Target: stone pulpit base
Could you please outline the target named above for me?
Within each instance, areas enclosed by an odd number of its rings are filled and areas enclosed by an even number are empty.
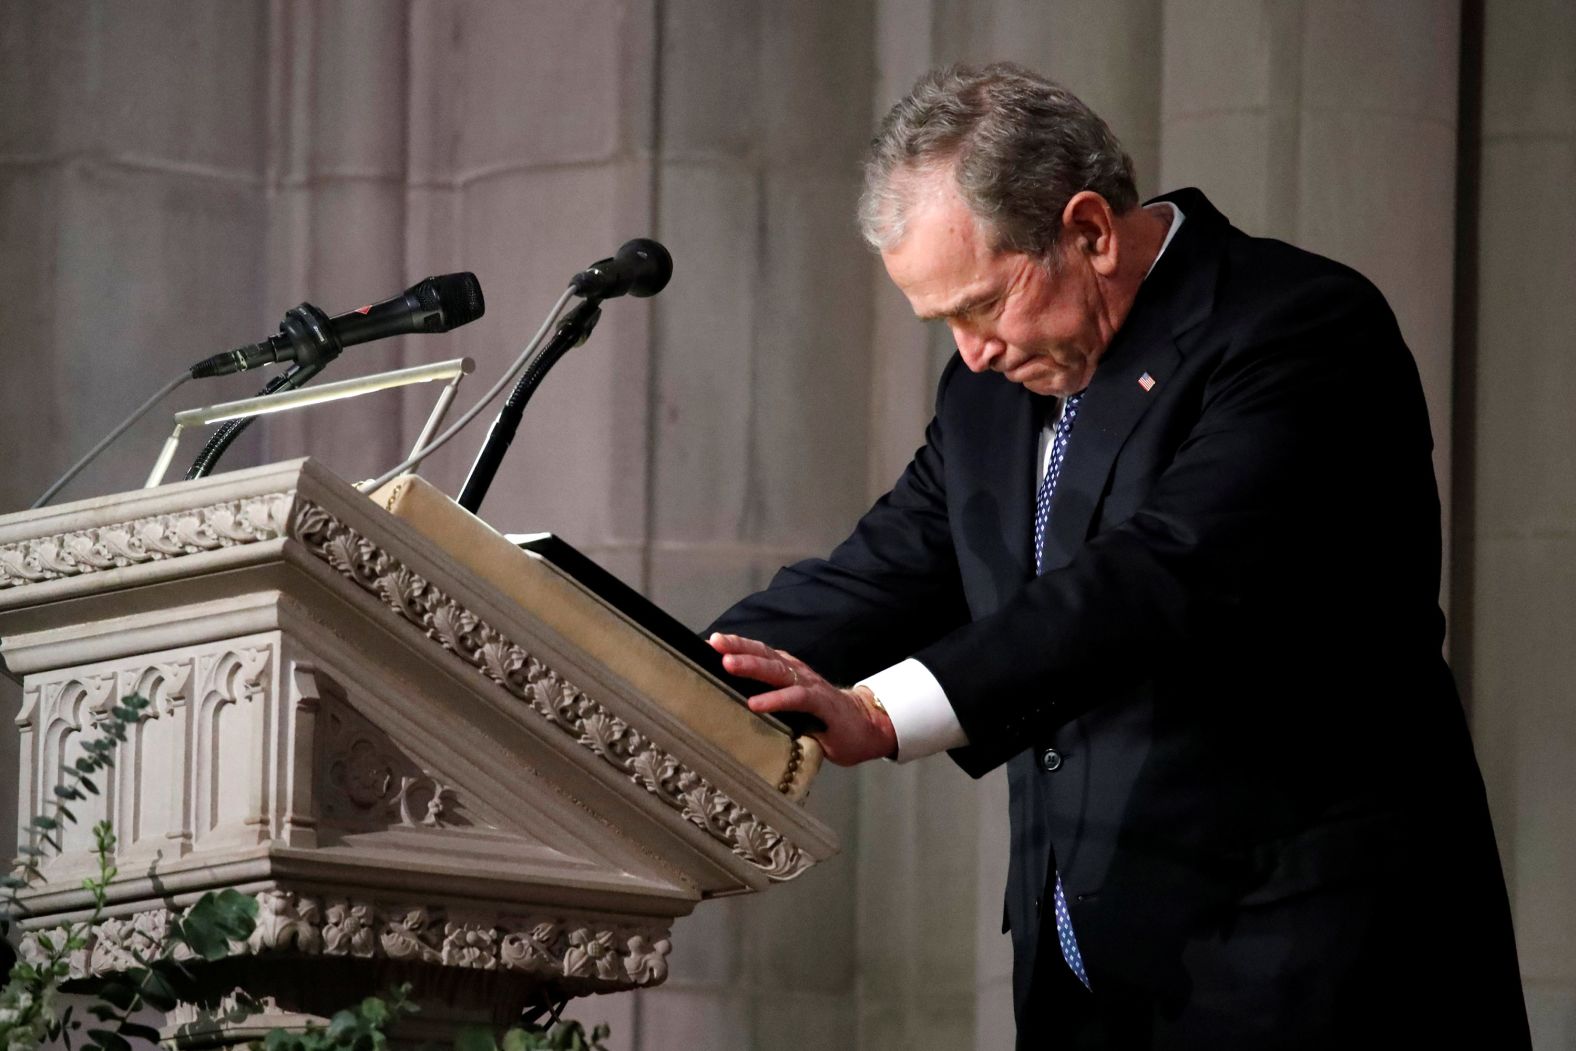
[[[152,701],[119,750],[112,775],[65,833],[62,851],[41,865],[47,880],[24,893],[23,954],[37,950],[37,933],[86,914],[92,904],[80,881],[96,872],[90,826],[108,817],[120,837],[108,919],[72,964],[75,976],[110,974],[163,943],[172,918],[207,891],[231,887],[258,900],[257,929],[223,961],[193,964],[204,992],[166,1018],[165,1037],[179,1047],[234,1046],[278,1025],[300,1027],[406,980],[423,1013],[400,1028],[402,1042],[447,1041],[461,1023],[510,1024],[523,1008],[573,996],[659,985],[667,973],[671,923],[708,897],[756,891],[795,877],[837,849],[833,835],[800,806],[805,779],[768,780],[598,656],[641,629],[612,617],[593,646],[562,633],[553,617],[511,600],[485,576],[308,459],[0,518],[0,657],[23,686],[19,780],[21,825],[37,813],[108,709],[135,693]],[[737,699],[716,686],[717,699],[735,719]]]

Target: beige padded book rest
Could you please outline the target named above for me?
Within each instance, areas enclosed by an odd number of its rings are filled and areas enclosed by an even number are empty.
[[[370,495],[374,501],[421,533],[613,673],[656,701],[698,734],[723,749],[795,802],[804,799],[823,758],[820,747],[812,738],[792,736],[780,723],[751,713],[738,696],[545,559],[520,548],[417,475],[403,475]]]

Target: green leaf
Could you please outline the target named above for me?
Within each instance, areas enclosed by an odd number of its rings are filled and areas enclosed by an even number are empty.
[[[354,1013],[348,1010],[342,1010],[333,1015],[325,1034],[332,1043],[342,1043],[350,1039],[360,1028],[360,1024]]]
[[[165,968],[156,963],[148,968],[144,975],[137,980],[142,998],[151,1007],[160,1011],[168,1011],[173,1009],[178,999],[173,985],[168,975],[164,973]]]
[[[501,1046],[504,1051],[533,1051],[540,1046],[537,1039],[522,1028],[514,1027],[505,1032]]]
[[[455,1051],[497,1051],[497,1046],[491,1031],[481,1027],[465,1027],[460,1030],[455,1039],[454,1045]]]
[[[77,823],[77,819],[74,813],[62,803],[56,803],[57,813],[64,816],[70,823]]]
[[[122,1025],[120,1031],[122,1035],[129,1038],[146,1040],[156,1045],[160,1038],[158,1030],[142,1024],[127,1021]]]
[[[370,1025],[378,1027],[386,1025],[390,1019],[390,1012],[387,1004],[381,998],[370,996],[362,1001],[359,1010],[362,1017]]]
[[[84,798],[82,794],[79,790],[72,786],[61,784],[63,785],[56,785],[53,790],[55,796],[61,799],[72,800],[81,800]]]
[[[105,1051],[131,1051],[131,1046],[127,1040],[116,1032],[103,1029],[90,1029],[87,1034]]]
[[[124,981],[117,978],[106,982],[97,990],[97,994],[100,999],[123,1011],[129,1010],[135,1001],[137,992],[133,987]]]
[[[22,889],[27,887],[27,881],[19,877],[11,875],[0,876],[0,887],[11,889]]]
[[[190,919],[179,924],[173,932],[175,938],[184,943],[196,954],[207,960],[219,960],[229,955],[229,940],[211,925],[201,922],[200,918],[195,922]]]
[[[37,943],[44,948],[46,952],[53,954],[56,950],[56,946],[52,937],[47,933],[40,931],[37,936]]]
[[[190,908],[176,935],[195,952],[206,959],[215,960],[229,955],[229,941],[243,941],[250,936],[255,927],[257,901],[230,888],[217,893],[207,892]]]
[[[256,899],[231,888],[226,888],[217,894],[216,899],[227,911],[240,913],[249,918],[255,919],[259,907]]]
[[[304,1047],[304,1041],[297,1035],[281,1029],[274,1029],[267,1034],[263,1042],[264,1051],[297,1051]]]
[[[150,706],[151,700],[146,696],[139,694],[133,694],[124,699],[123,704],[128,707],[139,711],[145,709]]]

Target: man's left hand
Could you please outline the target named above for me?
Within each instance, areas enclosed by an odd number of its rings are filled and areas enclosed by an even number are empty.
[[[763,714],[785,711],[803,712],[820,718],[827,730],[810,734],[822,747],[828,760],[848,767],[870,759],[896,757],[898,741],[890,719],[867,689],[839,689],[792,655],[755,640],[733,635],[713,633],[707,642],[723,656],[724,669],[731,674],[760,681],[779,688],[747,699],[751,710]]]

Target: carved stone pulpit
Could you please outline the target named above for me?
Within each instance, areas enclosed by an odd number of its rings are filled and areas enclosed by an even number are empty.
[[[41,864],[47,880],[24,893],[23,954],[36,950],[38,933],[84,915],[91,905],[80,879],[96,872],[90,825],[108,817],[120,837],[107,919],[72,964],[75,976],[107,974],[164,943],[172,918],[207,891],[231,887],[258,900],[256,931],[226,959],[195,966],[206,993],[169,1016],[164,1035],[180,1047],[230,1046],[279,1025],[301,1026],[401,981],[410,981],[423,1013],[400,1029],[402,1040],[446,1039],[459,1023],[508,1024],[529,1004],[660,984],[667,972],[671,923],[709,897],[767,889],[835,852],[835,837],[799,805],[807,779],[798,761],[781,779],[762,775],[652,693],[651,682],[606,659],[644,640],[635,625],[610,617],[592,638],[567,632],[555,608],[532,610],[478,571],[477,557],[461,558],[308,459],[0,518],[0,657],[21,685],[19,799],[24,828],[110,707],[136,693],[152,702],[131,730],[101,791],[65,830],[61,851]],[[717,685],[731,719],[743,709]]]

